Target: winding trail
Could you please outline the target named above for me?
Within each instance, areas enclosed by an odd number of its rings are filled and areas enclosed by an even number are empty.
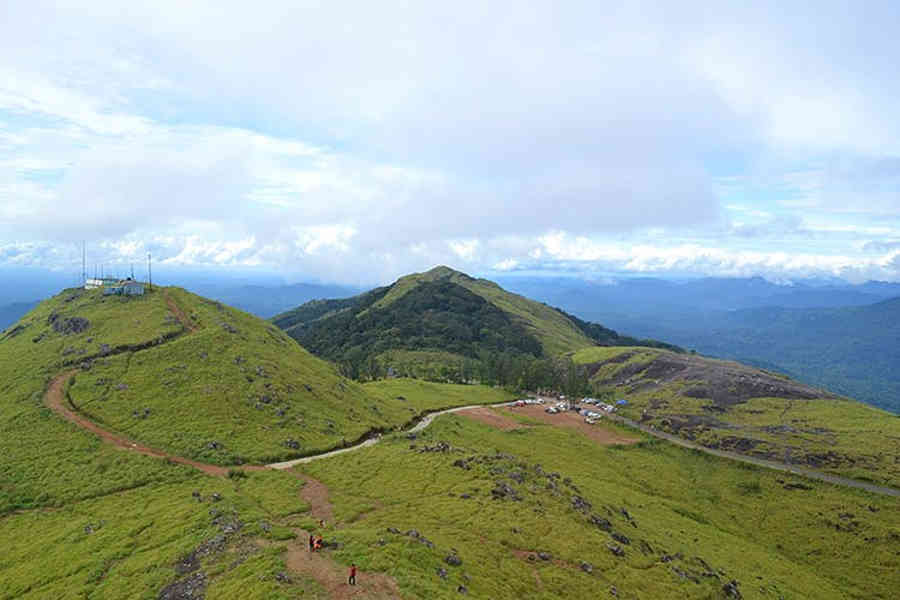
[[[79,369],[73,369],[62,372],[52,379],[44,395],[44,401],[47,406],[66,420],[98,436],[104,441],[123,449],[147,456],[164,459],[195,468],[209,475],[223,477],[232,469],[255,471],[268,469],[286,470],[298,465],[329,458],[375,445],[380,439],[380,435],[366,439],[354,445],[292,460],[262,465],[246,465],[226,467],[196,461],[143,445],[122,435],[107,430],[78,412],[76,408],[66,401],[66,386]],[[811,479],[862,490],[881,495],[900,497],[900,489],[883,486],[808,469],[801,467],[748,456],[732,452],[708,448],[675,435],[660,431],[619,415],[610,414],[607,419],[635,428],[649,435],[689,449],[698,450],[711,455],[802,476]],[[478,404],[456,407],[427,413],[411,428],[407,429],[405,433],[414,433],[424,430],[439,416],[492,406],[512,406],[515,402],[505,402],[492,405]],[[194,333],[198,328],[166,292],[165,301],[169,309],[182,325],[188,335]]]

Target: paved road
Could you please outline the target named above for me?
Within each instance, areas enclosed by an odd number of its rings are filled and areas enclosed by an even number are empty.
[[[708,448],[699,444],[672,434],[654,429],[620,415],[612,414],[607,416],[610,420],[619,422],[640,430],[645,433],[683,447],[698,450],[716,456],[798,475],[812,479],[865,490],[877,494],[900,497],[900,490],[821,472],[797,466],[744,455],[738,453]]]

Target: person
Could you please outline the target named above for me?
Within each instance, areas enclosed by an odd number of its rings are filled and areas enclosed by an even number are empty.
[[[310,552],[314,551],[314,536],[310,533],[308,541],[309,549]]]
[[[323,539],[320,535],[315,538],[314,545],[314,551],[317,551],[321,549],[323,543]]]
[[[320,527],[324,529],[325,527],[325,523],[324,519],[320,519],[319,523]]]
[[[352,563],[350,569],[348,581],[348,585],[356,585],[356,576],[357,568],[355,564],[356,563]]]

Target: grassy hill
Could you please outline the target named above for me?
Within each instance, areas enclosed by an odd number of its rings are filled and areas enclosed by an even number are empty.
[[[408,275],[387,286],[347,299],[313,301],[274,318],[273,322],[315,354],[334,361],[356,363],[374,358],[395,368],[400,364],[405,372],[416,375],[437,371],[449,362],[457,364],[464,359],[482,360],[486,355],[504,354],[536,358],[557,356],[570,351],[597,345],[667,345],[625,337],[599,325],[585,322],[559,310],[506,291],[491,281],[474,278],[446,267],[437,267],[427,272]]]
[[[410,403],[368,392],[364,387],[339,375],[334,366],[309,354],[273,325],[237,310],[175,288],[158,288],[142,297],[103,297],[99,291],[67,290],[44,302],[0,335],[0,456],[0,513],[14,508],[46,505],[158,480],[179,469],[152,460],[123,455],[62,420],[44,405],[44,392],[51,378],[70,371],[66,402],[103,428],[176,455],[221,465],[273,462],[341,446],[373,430],[401,425],[423,410],[455,405],[439,395],[410,409]],[[45,486],[43,477],[57,470],[62,477]]]
[[[735,451],[777,461],[784,461],[859,479],[900,487],[900,418],[885,411],[805,385],[780,374],[760,370],[737,363],[641,347],[627,348],[592,348],[575,352],[573,359],[588,371],[594,388],[629,401],[621,411],[627,416],[713,448]]]
[[[389,583],[374,598],[494,598],[736,598],[868,598],[890,598],[899,585],[897,500],[801,479],[688,451],[619,429],[618,434],[642,439],[630,446],[602,446],[580,433],[499,411],[518,426],[502,431],[460,415],[442,416],[421,434],[387,433],[380,444],[301,466],[316,482],[290,471],[235,471],[217,478],[182,465],[110,446],[44,406],[48,381],[75,371],[68,395],[81,414],[144,443],[216,464],[290,457],[332,446],[342,437],[372,426],[388,428],[434,408],[511,399],[502,389],[398,379],[359,384],[342,378],[331,365],[310,355],[269,323],[173,287],[135,298],[104,297],[98,293],[70,289],[43,303],[0,337],[0,600],[233,598],[291,600],[345,597],[345,570],[352,561],[361,567],[360,593],[373,581]],[[611,360],[608,374],[601,365],[594,375],[616,381],[612,368],[666,355],[670,361],[695,358],[645,347],[581,349],[575,356],[587,366]],[[306,532],[318,530],[334,545],[313,558],[304,550]],[[629,387],[643,377],[665,378],[644,368],[627,376]],[[637,408],[641,391],[628,388]],[[287,435],[301,447],[286,447]]]

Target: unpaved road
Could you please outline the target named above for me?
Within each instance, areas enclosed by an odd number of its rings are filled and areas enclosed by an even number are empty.
[[[180,464],[187,465],[213,476],[226,476],[230,468],[200,462],[145,446],[117,433],[108,431],[79,413],[65,401],[65,391],[67,383],[78,371],[70,370],[59,374],[50,383],[44,395],[45,404],[65,419],[97,435],[104,441],[124,449],[148,456],[167,459]],[[606,418],[630,426],[650,435],[686,448],[694,449],[716,456],[798,475],[812,479],[868,491],[877,494],[900,497],[900,490],[803,468],[720,450],[711,449],[671,434],[656,430],[621,416],[613,414]],[[374,437],[352,446],[292,460],[264,465],[247,465],[236,467],[242,470],[289,469],[297,465],[328,458],[377,444],[380,438]],[[413,433],[425,429],[438,417],[442,415],[484,408],[489,405],[478,404],[452,408],[427,414],[406,432]],[[189,335],[198,329],[166,293],[165,300],[170,310],[185,328]],[[569,418],[564,414],[546,416],[541,405],[531,405],[526,407],[528,414],[550,423],[557,424],[555,417]],[[635,441],[624,437],[619,441],[609,441],[606,443],[629,443]],[[515,402],[506,402],[492,406],[512,406]]]

